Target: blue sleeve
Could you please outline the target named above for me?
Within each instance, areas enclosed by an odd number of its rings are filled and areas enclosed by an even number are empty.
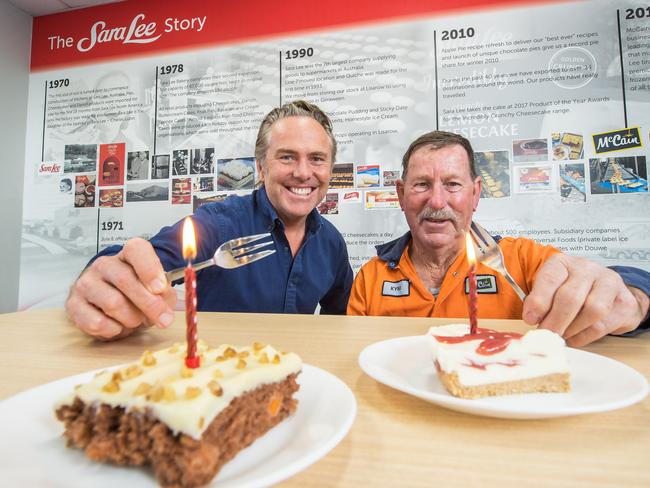
[[[623,266],[611,266],[609,268],[618,273],[621,277],[626,285],[637,288],[644,292],[645,294],[650,296],[650,273],[638,268]],[[648,315],[645,320],[634,330],[622,335],[628,337],[635,336],[647,331],[650,330],[650,318]]]
[[[335,281],[333,285],[324,297],[320,301],[321,309],[320,314],[339,315],[345,315],[353,280],[353,273],[349,262],[346,244],[342,237],[340,237],[340,251],[337,255],[338,259],[338,267]]]

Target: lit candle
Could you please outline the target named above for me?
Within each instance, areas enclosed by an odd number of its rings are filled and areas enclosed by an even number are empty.
[[[476,260],[476,257],[473,242],[470,233],[466,232],[466,246],[467,258],[469,266],[468,278],[469,284],[469,301],[468,305],[470,324],[470,333],[474,335],[477,331],[477,311],[478,307],[477,300]]]
[[[198,368],[200,365],[200,357],[196,355],[197,333],[197,325],[196,308],[197,304],[196,293],[196,276],[192,266],[192,261],[196,256],[196,241],[193,223],[190,217],[187,217],[184,222],[183,229],[183,257],[187,262],[187,266],[185,269],[185,296],[186,318],[186,331],[187,351],[185,363],[188,368]]]

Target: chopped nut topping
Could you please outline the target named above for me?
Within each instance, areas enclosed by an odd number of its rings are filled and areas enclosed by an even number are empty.
[[[240,358],[245,358],[249,356],[249,352],[247,351],[243,351],[238,354],[239,359]]]
[[[216,378],[223,378],[224,376],[223,372],[219,369],[215,369],[213,375]]]
[[[223,356],[226,358],[233,358],[237,357],[237,351],[231,347],[229,347],[224,351]]]
[[[213,395],[219,397],[223,395],[223,390],[222,388],[217,381],[213,380],[212,380],[207,385]]]
[[[115,393],[119,391],[120,389],[119,385],[116,381],[112,380],[111,380],[102,387],[102,391],[108,393]]]
[[[122,372],[117,371],[112,374],[112,381],[116,382],[117,383],[121,382],[123,379],[121,373]]]
[[[273,359],[273,364],[280,364],[280,356],[277,354],[276,353]]]
[[[146,394],[150,392],[153,386],[145,382],[142,383],[140,383],[133,393],[134,396],[138,396]]]
[[[163,398],[164,392],[164,388],[162,385],[158,385],[149,392],[146,397],[147,400],[153,402],[158,402],[162,400]]]
[[[142,361],[143,365],[148,366],[154,366],[157,362],[151,351],[145,351],[142,357]]]
[[[188,386],[190,387],[187,387],[185,392],[184,397],[186,400],[190,400],[197,397],[202,393],[202,389],[198,387],[194,387]]]
[[[285,351],[283,351],[282,350],[281,355],[286,355],[289,353]]]
[[[180,374],[182,378],[191,378],[193,375],[193,371],[185,365],[183,365],[181,369],[181,373]]]
[[[139,365],[135,364],[128,367],[124,370],[124,378],[125,380],[129,380],[134,378],[142,374],[143,372],[142,368]]]
[[[180,351],[180,344],[178,343],[174,343],[173,346],[167,351],[171,354],[174,354]]]
[[[94,375],[95,378],[100,376],[107,372],[107,370],[103,370],[99,372]]]
[[[74,390],[76,391],[80,389],[83,385],[82,384],[78,384],[74,386]]]
[[[265,352],[261,354],[259,359],[259,363],[264,364],[268,364],[269,362],[269,358],[266,352]]]
[[[200,429],[202,429],[205,421],[204,417],[200,417],[198,423],[199,430]]]
[[[163,383],[167,384],[172,383],[178,380],[179,378],[178,376],[174,375],[169,375],[171,376],[167,376],[163,381]]]
[[[246,361],[240,358],[236,366],[237,369],[245,369],[247,365]]]
[[[227,360],[227,358],[223,356],[217,356],[215,360],[217,361],[215,362],[222,362]]]
[[[263,344],[258,342],[254,342],[253,345],[253,349],[256,353],[258,352],[265,347],[267,347]]]
[[[163,389],[163,400],[167,402],[171,402],[176,400],[177,396],[175,391],[172,387],[168,386],[164,386]]]

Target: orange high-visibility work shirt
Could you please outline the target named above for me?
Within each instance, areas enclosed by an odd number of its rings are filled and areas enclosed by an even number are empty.
[[[469,288],[467,278],[469,266],[464,251],[458,255],[447,272],[436,298],[422,283],[409,256],[411,240],[409,232],[401,238],[379,247],[378,255],[364,265],[355,278],[348,304],[347,313],[353,315],[433,317],[468,318],[468,296]],[[489,267],[479,264],[476,269],[478,289],[478,318],[521,319],[523,304],[504,277]],[[504,256],[506,267],[515,281],[528,294],[532,288],[534,278],[541,265],[551,256],[559,251],[551,246],[546,246],[525,238],[505,237],[498,242]]]

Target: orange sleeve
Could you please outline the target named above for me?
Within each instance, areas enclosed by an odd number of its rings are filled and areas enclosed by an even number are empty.
[[[352,287],[347,308],[347,315],[367,315],[366,294],[365,266],[360,269],[355,278]]]

